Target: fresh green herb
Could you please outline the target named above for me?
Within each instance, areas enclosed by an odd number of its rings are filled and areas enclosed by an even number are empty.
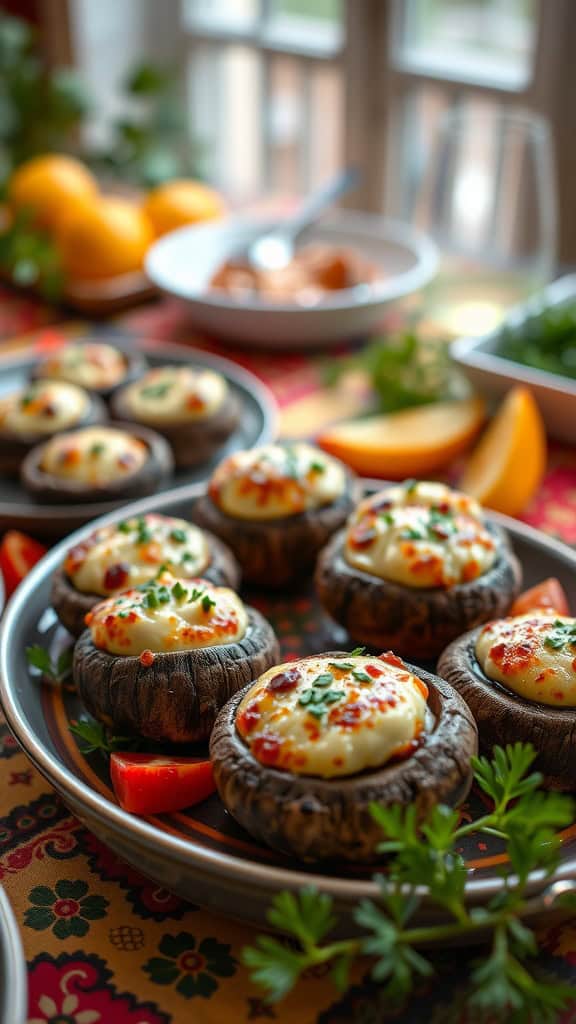
[[[312,682],[312,686],[317,687],[325,687],[330,685],[333,681],[333,677],[331,673],[322,673],[315,678]]]
[[[404,481],[404,489],[407,496],[413,495],[416,491],[418,487],[418,480],[410,478]]]
[[[202,596],[203,592],[202,590],[197,588],[193,588],[189,598],[188,603],[191,603],[197,600]]]
[[[376,337],[367,347],[358,354],[345,359],[331,361],[326,367],[326,377],[329,385],[335,384],[346,371],[361,369],[367,373],[378,401],[380,412],[390,412],[410,407],[423,405],[449,398],[462,397],[467,393],[465,381],[454,368],[450,358],[448,340],[443,338],[429,338],[417,335],[414,331],[406,331],[395,336]]]
[[[189,551],[185,551],[182,555],[182,560],[183,562],[192,560],[194,558],[193,554]]]
[[[36,668],[46,677],[56,682],[62,683],[71,676],[73,656],[73,647],[66,648],[58,657],[54,664],[48,651],[40,645],[33,645],[26,648],[26,657],[29,666]]]
[[[23,287],[34,287],[47,300],[56,300],[60,297],[63,286],[63,275],[59,251],[53,239],[34,224],[29,210],[23,210],[16,213],[11,223],[0,232],[0,268],[13,284]]]
[[[420,531],[412,527],[408,527],[402,531],[400,535],[402,539],[416,540],[420,541],[425,539],[425,535]]]
[[[383,519],[386,524],[390,526],[393,526],[395,522],[395,518],[393,513],[389,511],[385,511],[380,514],[380,518]]]
[[[142,387],[140,393],[145,398],[163,398],[173,386],[172,382],[161,383]]]
[[[370,683],[373,681],[369,674],[362,670],[358,670],[352,669],[352,675],[355,680],[359,682],[365,682]]]
[[[216,605],[216,601],[210,598],[208,594],[204,594],[202,598],[202,607],[205,613],[210,612],[211,608]]]
[[[156,592],[158,600],[161,604],[169,603],[170,599],[170,594],[167,587],[164,585],[159,586]]]
[[[34,400],[36,396],[32,392],[27,392],[22,394],[20,398],[20,407],[23,409],[27,408]]]
[[[457,942],[461,937],[474,938],[491,929],[493,937],[489,955],[471,967],[466,1009],[466,1019],[478,1021],[509,1019],[517,1024],[551,1024],[574,995],[573,987],[547,979],[537,980],[532,969],[523,964],[537,953],[533,933],[520,919],[528,901],[527,879],[535,869],[550,875],[558,861],[559,839],[556,831],[572,822],[575,813],[574,800],[564,795],[539,791],[543,776],[531,770],[537,752],[529,743],[494,748],[492,761],[479,757],[472,760],[476,780],[494,806],[477,821],[458,825],[459,812],[439,804],[418,825],[415,805],[370,808],[384,835],[379,850],[389,856],[387,877],[375,876],[379,891],[378,902],[363,900],[353,914],[361,935],[355,939],[331,940],[329,936],[338,923],[331,897],[312,888],[276,894],[268,914],[270,925],[294,938],[297,948],[265,935],[243,951],[243,962],[251,969],[253,981],[263,989],[269,1002],[281,1000],[294,988],[303,972],[321,964],[331,964],[331,978],[341,991],[347,988],[350,966],[359,955],[373,959],[372,978],[383,985],[390,1001],[406,1000],[422,978],[435,974],[432,962],[418,949],[439,940]],[[487,832],[503,838],[511,865],[504,890],[480,907],[468,907],[465,896],[466,868],[457,848],[464,835]],[[449,920],[413,926],[411,921],[423,898]]]
[[[139,518],[137,521],[137,534],[136,543],[139,545],[147,543],[152,540],[152,533],[147,524],[145,518]]]
[[[552,308],[543,308],[540,312],[524,321],[520,327],[504,327],[499,334],[496,351],[499,355],[518,363],[571,378],[576,378],[576,303],[573,302]]]
[[[96,457],[102,454],[105,450],[105,444],[101,442],[96,442],[90,447],[89,451],[90,455]]]
[[[176,581],[171,590],[172,595],[174,596],[176,600],[182,600],[188,597],[188,590],[181,585],[180,581]]]
[[[151,609],[157,609],[159,605],[158,595],[154,589],[149,589],[146,593],[143,602],[144,607]]]
[[[356,647],[350,652],[350,656],[352,657],[361,656],[364,652],[366,648],[364,647]]]
[[[183,543],[186,541],[187,537],[186,531],[180,528],[175,528],[171,530],[169,535],[170,539],[177,543]]]
[[[565,622],[561,620],[555,620],[553,631],[546,636],[543,642],[545,646],[553,650],[561,650],[567,645],[576,646],[576,625],[571,622]]]
[[[321,719],[324,715],[326,709],[320,705],[316,705],[308,708],[308,713],[319,719]]]
[[[322,695],[322,701],[326,704],[333,704],[341,699],[346,696],[345,691],[337,690],[326,690]]]
[[[306,706],[312,701],[314,692],[312,689],[303,690],[298,699],[298,703],[302,706]]]
[[[125,533],[129,533],[133,529],[133,525],[128,521],[123,521],[117,524],[117,528],[119,532]]]
[[[120,611],[116,614],[118,614],[118,618],[123,619],[127,618],[129,613],[126,611]]]
[[[328,663],[331,668],[338,670],[347,671],[351,671],[354,669],[354,665],[350,662],[344,660],[335,662],[333,661]]]
[[[82,741],[82,752],[86,754],[98,751],[108,757],[114,750],[135,750],[139,744],[138,738],[126,736],[112,736],[101,723],[86,718],[70,723],[69,729],[72,734]]]
[[[325,464],[318,461],[313,461],[310,465],[311,470],[316,473],[321,473],[325,472],[326,468]]]

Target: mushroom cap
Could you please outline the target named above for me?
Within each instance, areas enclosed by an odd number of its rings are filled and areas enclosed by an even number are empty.
[[[545,785],[552,789],[576,791],[576,708],[555,707],[528,700],[508,690],[498,682],[487,678],[476,657],[475,644],[481,630],[478,626],[452,642],[441,655],[438,662],[438,673],[455,688],[468,705],[477,723],[481,748],[490,754],[493,746],[519,741],[532,743],[537,751],[535,769],[543,773]]]
[[[40,501],[51,503],[59,503],[68,499],[77,502],[113,501],[124,498],[134,498],[147,495],[161,487],[171,476],[174,465],[171,449],[162,436],[137,424],[122,422],[110,422],[105,425],[125,431],[143,442],[148,447],[148,456],[145,462],[138,470],[121,478],[99,486],[90,486],[70,479],[60,478],[40,468],[46,443],[37,445],[28,454],[22,464],[20,474],[23,485]],[[76,429],[61,434],[76,433]]]
[[[346,486],[341,496],[332,503],[297,514],[269,520],[249,520],[233,517],[222,511],[208,494],[197,499],[192,512],[192,519],[200,526],[221,538],[234,553],[242,568],[243,580],[269,589],[277,589],[300,582],[311,570],[320,551],[332,535],[344,525],[355,504],[356,478],[350,471],[346,468]]]
[[[491,568],[477,579],[447,588],[413,588],[374,576],[349,565],[344,554],[345,532],[338,532],[320,553],[315,574],[315,586],[322,605],[335,621],[344,627],[354,640],[378,648],[390,648],[400,655],[425,659],[437,656],[449,642],[466,630],[505,613],[520,590],[522,575],[520,563],[511,550],[507,536],[501,528],[490,523],[486,526],[497,541],[497,557]]]
[[[78,638],[85,628],[85,616],[93,607],[104,599],[102,595],[78,591],[61,566],[52,576],[51,595],[51,604],[63,626],[74,636]],[[240,581],[240,569],[232,552],[217,538],[204,530],[210,551],[210,561],[202,572],[202,577],[219,586],[226,586],[237,591]]]
[[[182,420],[171,423],[152,423],[148,420],[146,425],[162,435],[171,446],[176,466],[180,468],[190,468],[209,460],[226,441],[237,427],[241,414],[241,405],[236,395],[230,392],[221,406],[209,416],[195,420]],[[121,389],[116,392],[111,401],[111,412],[119,419],[132,419],[133,416],[125,400],[125,389]]]
[[[114,655],[95,647],[89,628],[82,633],[74,649],[73,676],[81,699],[90,714],[119,734],[135,734],[158,742],[189,743],[207,739],[219,710],[234,693],[279,660],[279,648],[275,633],[266,619],[253,608],[247,607],[248,625],[244,638],[231,644],[180,651],[156,653],[150,666],[143,665],[139,657]]]
[[[435,719],[434,729],[426,735],[426,740],[409,758],[352,776],[328,779],[292,774],[262,765],[254,756],[237,731],[236,718],[238,707],[249,687],[232,697],[218,715],[210,741],[210,751],[217,788],[224,805],[240,825],[256,838],[284,854],[293,855],[303,860],[316,861],[338,858],[356,862],[377,860],[376,846],[384,838],[370,811],[370,803],[414,805],[421,818],[437,803],[457,805],[466,797],[472,779],[471,758],[477,751],[477,730],[472,716],[465,703],[445,681],[421,669],[407,664],[407,669],[425,682],[429,690],[428,705]]]

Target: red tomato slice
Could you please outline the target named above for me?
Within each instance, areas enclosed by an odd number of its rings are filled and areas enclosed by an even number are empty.
[[[204,800],[216,789],[210,761],[191,758],[176,758],[137,753],[127,753],[113,752],[110,759],[110,769],[113,788],[119,803],[123,809],[132,813],[145,815],[164,813],[180,810]]]
[[[31,569],[47,551],[46,547],[27,535],[15,530],[10,530],[5,533],[0,544],[0,567],[4,580],[6,596],[10,596]]]
[[[565,592],[558,579],[551,577],[520,594],[512,605],[509,614],[514,615],[522,615],[538,609],[550,610],[562,615],[570,615],[569,603]]]

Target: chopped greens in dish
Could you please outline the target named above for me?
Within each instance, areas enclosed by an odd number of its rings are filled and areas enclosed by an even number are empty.
[[[526,320],[521,327],[504,327],[501,331],[498,339],[496,351],[498,355],[527,366],[568,377],[576,380],[576,301],[559,307],[546,309]]]

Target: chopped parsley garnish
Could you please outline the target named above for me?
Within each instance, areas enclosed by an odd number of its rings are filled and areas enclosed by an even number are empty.
[[[178,581],[176,581],[171,590],[172,595],[178,600],[181,600],[188,596],[188,590],[182,586],[182,584]]]
[[[187,538],[186,531],[180,528],[175,528],[171,530],[169,535],[170,539],[177,543],[184,543]]]
[[[136,528],[138,532],[136,542],[138,545],[147,543],[152,540],[152,533],[147,524],[144,518],[138,518]]]
[[[354,669],[352,671],[352,675],[355,680],[359,682],[368,682],[368,683],[372,682],[370,675],[363,671]]]
[[[128,617],[128,612],[126,611],[119,611],[117,614],[119,619],[124,619]]]
[[[201,589],[193,588],[190,595],[188,603],[198,600],[202,596],[203,592]]]
[[[204,594],[202,598],[202,606],[203,610],[207,613],[216,605],[216,601],[210,598],[208,594]]]
[[[352,663],[345,661],[338,662],[329,662],[329,666],[334,669],[346,671],[351,671],[354,669],[354,665]]]
[[[388,526],[393,526],[395,522],[394,514],[389,511],[385,511],[380,514],[380,519],[381,517]]]
[[[576,646],[576,623],[572,622],[565,622],[559,619],[554,621],[553,626],[553,631],[546,636],[543,642],[545,647],[554,650],[561,650],[567,645]]]
[[[120,532],[124,533],[128,533],[134,528],[129,521],[123,521],[117,524],[117,528]]]
[[[321,473],[325,472],[326,468],[325,464],[318,461],[313,461],[310,465],[311,470],[316,473]]]
[[[402,539],[419,540],[424,540],[425,536],[422,532],[414,528],[410,527],[402,531],[401,536]]]
[[[351,658],[352,657],[359,656],[363,654],[365,650],[365,647],[361,646],[362,647],[357,647],[353,649],[350,653]]]
[[[170,381],[146,386],[141,389],[140,394],[146,398],[163,398],[173,386],[173,382]]]
[[[409,479],[405,481],[404,486],[406,495],[410,495],[414,494],[417,489],[418,485],[418,481],[415,479]]]
[[[105,444],[101,442],[96,442],[90,447],[89,452],[90,455],[96,457],[102,454],[105,450]]]
[[[157,589],[156,594],[157,592],[158,601],[162,604],[168,603],[170,600],[170,595],[168,590],[166,586],[162,585]]]
[[[36,396],[32,393],[28,392],[21,396],[20,402],[21,408],[25,408],[33,402]]]
[[[143,605],[150,609],[155,609],[159,607],[159,602],[157,594],[153,588],[147,591],[143,600]]]
[[[316,677],[313,681],[312,685],[319,687],[325,687],[330,685],[333,681],[333,677],[331,673],[322,673]]]
[[[194,556],[193,555],[190,551],[184,551],[182,555],[182,561],[188,561],[193,560]]]

